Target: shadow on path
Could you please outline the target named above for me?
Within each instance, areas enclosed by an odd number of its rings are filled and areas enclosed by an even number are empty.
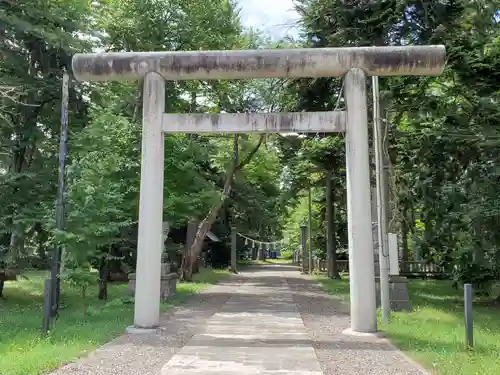
[[[97,350],[93,355],[62,368],[52,375],[110,375],[114,374],[127,375],[137,374],[148,375],[189,375],[193,374],[214,375],[244,374],[267,375],[279,373],[291,375],[362,375],[423,374],[420,370],[410,363],[385,340],[375,336],[361,338],[342,334],[343,330],[349,327],[348,307],[340,301],[324,293],[313,279],[300,273],[298,268],[291,264],[269,264],[245,266],[238,275],[234,275],[174,308],[161,318],[161,328],[151,334],[135,335],[124,335]]]

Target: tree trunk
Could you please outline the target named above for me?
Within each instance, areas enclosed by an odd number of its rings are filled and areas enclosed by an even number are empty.
[[[193,243],[196,235],[198,224],[196,221],[190,220],[188,223],[187,227],[186,240],[186,245],[185,252],[189,250]],[[195,274],[199,272],[199,262],[198,258],[195,258],[195,260],[193,264],[193,274]]]
[[[5,283],[3,279],[0,279],[0,299],[5,299],[4,295],[3,297],[4,283]]]
[[[420,261],[421,259],[420,253],[420,249],[417,248],[417,243],[416,222],[415,213],[412,208],[411,215],[410,229],[411,237],[411,245],[412,257],[414,261]]]
[[[10,246],[12,257],[15,261],[16,265],[19,258],[25,255],[24,252],[25,245],[24,226],[21,224],[15,224],[12,230],[10,241]]]
[[[82,307],[83,315],[87,314],[86,313],[87,306],[86,305],[86,287],[82,287],[81,291],[82,301]]]
[[[107,300],[108,296],[108,264],[106,255],[105,255],[101,258],[100,262],[99,273],[99,288],[98,299],[101,300]]]
[[[334,279],[339,279],[341,278],[337,268],[336,255],[335,227],[334,212],[334,205],[333,198],[334,194],[332,180],[332,170],[328,167],[326,174],[326,211],[327,233],[327,261],[328,277]]]
[[[181,275],[180,279],[186,281],[191,281],[193,273],[193,263],[201,253],[205,237],[207,233],[211,228],[217,217],[219,211],[229,196],[232,186],[234,175],[237,170],[243,169],[245,165],[249,163],[262,144],[265,136],[264,135],[259,138],[258,143],[250,152],[245,159],[238,164],[236,164],[234,158],[228,170],[220,200],[212,205],[206,217],[200,223],[193,243],[188,251],[186,251],[183,257],[181,265]]]
[[[226,181],[225,187],[221,197],[221,200],[213,205],[207,215],[202,221],[199,226],[193,243],[189,250],[184,254],[181,265],[181,280],[188,281],[192,281],[193,269],[193,264],[201,252],[203,245],[205,236],[215,221],[219,210],[226,197],[227,192],[231,185],[229,177]]]
[[[200,260],[198,256],[197,258],[195,258],[192,268],[193,275],[194,274],[200,273],[199,272],[199,262]]]

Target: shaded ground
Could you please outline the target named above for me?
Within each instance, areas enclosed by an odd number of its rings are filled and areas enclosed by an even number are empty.
[[[170,375],[211,374],[299,374],[303,375],[384,374],[422,374],[384,340],[375,337],[365,338],[346,336],[340,332],[348,326],[349,318],[341,304],[321,291],[314,281],[302,276],[293,266],[268,264],[250,267],[194,297],[181,306],[175,307],[163,318],[162,329],[153,334],[143,335],[124,335],[99,349],[93,355],[62,368],[51,375],[116,374]]]
[[[34,375],[50,371],[83,355],[123,333],[125,328],[132,323],[133,305],[130,297],[126,296],[127,284],[109,284],[109,301],[98,301],[97,296],[97,287],[88,290],[86,304],[87,314],[83,315],[83,306],[79,291],[63,284],[62,306],[59,318],[47,338],[42,339],[40,335],[42,320],[43,290],[43,280],[49,275],[46,270],[26,273],[27,278],[16,282],[7,282],[5,288],[5,300],[0,300],[0,375]],[[195,276],[195,282],[178,284],[178,293],[174,300],[161,306],[164,311],[184,301],[204,289],[228,276],[227,271],[203,269],[201,273]]]
[[[410,280],[410,294],[414,310],[408,313],[392,313],[390,325],[381,328],[388,333],[390,338],[395,344],[435,373],[441,375],[459,375],[482,374],[493,375],[500,374],[500,315],[497,306],[485,306],[484,301],[479,299],[475,301],[473,310],[474,322],[474,338],[475,344],[473,350],[465,349],[465,332],[463,312],[463,290],[453,288],[450,281],[426,280]],[[349,299],[349,284],[347,279],[339,281],[318,277],[318,281],[328,292],[345,300]]]
[[[420,375],[426,372],[421,368],[408,362],[404,356],[384,339],[375,336],[371,337],[356,337],[344,335],[342,331],[349,327],[349,314],[347,305],[338,299],[327,296],[317,283],[306,276],[288,278],[288,282],[294,294],[294,299],[298,307],[309,335],[313,338],[313,345],[324,375],[357,375],[361,374],[368,375],[397,374]]]

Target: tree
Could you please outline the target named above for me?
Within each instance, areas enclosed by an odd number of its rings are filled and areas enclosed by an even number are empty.
[[[99,268],[101,282],[105,279],[108,267],[135,266],[135,240],[137,223],[142,95],[142,83],[71,83],[69,118],[70,128],[66,204],[66,229],[62,233],[54,230],[54,199],[56,191],[57,149],[59,133],[60,87],[63,68],[69,71],[72,54],[97,48],[107,51],[229,49],[262,43],[263,37],[256,31],[243,34],[236,5],[226,0],[194,1],[140,1],[136,0],[60,1],[4,1],[0,6],[2,25],[0,76],[1,95],[0,100],[0,175],[2,207],[0,211],[0,269],[29,266],[35,263],[47,265],[55,241],[64,245],[64,275],[81,275],[90,266]],[[164,220],[179,227],[192,218],[203,218],[220,198],[228,173],[225,136],[188,136],[180,134],[166,137]],[[268,101],[259,98],[262,82],[195,82],[167,82],[167,112],[184,112],[253,111],[266,105]],[[272,209],[272,198],[276,197],[275,182],[264,181],[263,168],[254,168],[248,176],[241,172],[230,183],[239,187],[243,195],[233,194],[236,218],[252,232],[257,225],[255,217],[266,216]],[[242,170],[256,152],[261,160],[271,154],[256,145],[265,143],[253,137],[241,136],[239,142],[242,155],[249,155],[249,160],[240,162]],[[261,199],[264,203],[252,209],[252,216],[244,215],[246,197],[252,202]],[[101,283],[100,296],[105,297],[105,284]]]
[[[233,184],[234,176],[237,171],[241,171],[245,166],[251,162],[255,154],[259,149],[264,139],[264,136],[260,136],[257,143],[240,162],[237,157],[233,157],[227,170],[224,185],[220,197],[211,207],[208,213],[199,225],[195,238],[191,247],[184,255],[182,263],[182,267],[181,280],[191,281],[192,277],[192,268],[193,264],[201,253],[205,236],[214,223],[221,208],[225,201],[229,198]],[[236,149],[238,149],[238,136],[235,136],[236,144]]]
[[[496,197],[490,193],[496,177],[497,153],[497,82],[489,80],[498,74],[497,51],[499,30],[496,0],[481,3],[444,1],[417,2],[399,1],[368,2],[362,5],[333,0],[314,0],[298,2],[306,43],[316,47],[356,45],[446,44],[448,61],[444,74],[439,77],[397,77],[385,79],[381,82],[382,98],[385,104],[385,118],[390,146],[392,211],[391,231],[400,231],[404,258],[419,253],[426,260],[444,265],[455,272],[455,280],[462,282],[472,282],[487,292],[492,282],[498,278],[498,239],[491,225],[498,219],[500,212]],[[334,101],[331,86],[336,80],[300,80],[292,87],[308,110],[324,108]]]
[[[43,238],[49,227],[46,221],[47,213],[52,212],[56,183],[56,160],[54,156],[59,134],[59,101],[61,88],[62,70],[70,68],[71,55],[77,50],[83,51],[89,48],[89,44],[75,36],[79,32],[87,32],[87,16],[91,13],[87,1],[61,1],[55,2],[38,0],[34,1],[3,1],[0,5],[1,34],[0,47],[0,85],[11,89],[0,97],[0,151],[2,172],[0,176],[1,191],[0,198],[4,203],[0,211],[1,220],[0,231],[0,268],[20,266],[20,260],[26,258],[31,250],[26,248],[27,233],[36,233]],[[70,90],[71,110],[74,131],[80,129],[85,116],[85,104],[77,91]],[[46,250],[42,247],[38,251],[43,257]]]

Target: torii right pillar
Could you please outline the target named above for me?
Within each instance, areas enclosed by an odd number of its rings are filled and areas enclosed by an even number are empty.
[[[370,333],[377,330],[375,298],[374,267],[373,246],[371,234],[372,228],[370,190],[370,180],[368,134],[367,100],[366,93],[366,74],[361,68],[355,68],[346,73],[345,80],[345,95],[347,111],[346,142],[346,169],[348,232],[351,324],[351,331]],[[360,235],[361,233],[370,235]]]

